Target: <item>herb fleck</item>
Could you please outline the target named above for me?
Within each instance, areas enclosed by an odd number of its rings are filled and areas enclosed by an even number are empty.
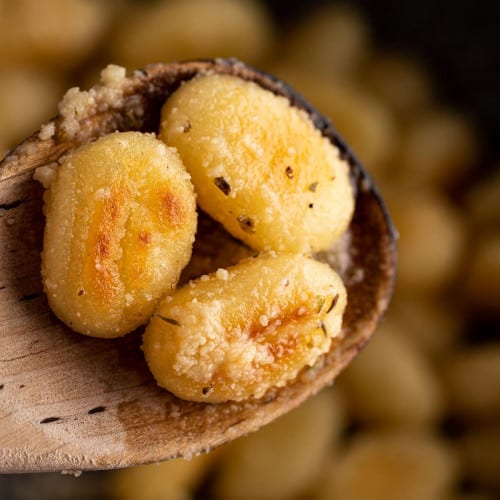
[[[336,294],[333,298],[331,304],[326,312],[326,314],[330,313],[337,303],[339,299],[339,294]]]
[[[179,322],[176,320],[175,319],[166,317],[159,314],[156,314],[157,317],[162,320],[174,326],[181,326]]]
[[[291,166],[287,166],[285,170],[286,175],[289,179],[293,179],[294,175],[294,172],[292,167]]]
[[[326,338],[328,335],[328,334],[325,323],[322,321],[321,320],[319,326],[323,332]]]
[[[318,184],[318,182],[314,182],[310,184],[308,189],[310,190],[308,191],[314,192],[316,191]]]
[[[321,312],[326,300],[325,297],[321,296],[317,296],[316,299],[318,302],[318,308],[317,313],[319,313]]]
[[[313,207],[314,209],[314,204],[313,203],[309,203],[308,206],[308,207],[312,209]]]
[[[231,191],[231,187],[229,183],[223,178],[225,177],[216,177],[214,180],[216,187],[220,189],[227,197]]]
[[[202,395],[206,395],[210,393],[213,390],[214,386],[215,385],[210,385],[212,386],[203,387],[202,390]]]
[[[242,230],[248,233],[255,233],[255,224],[253,220],[249,217],[245,215],[240,215],[236,218]]]

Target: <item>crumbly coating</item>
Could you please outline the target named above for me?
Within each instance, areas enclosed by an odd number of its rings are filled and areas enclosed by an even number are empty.
[[[330,347],[332,338],[340,334],[343,314],[346,304],[346,291],[339,276],[328,266],[301,255],[268,253],[243,261],[236,265],[199,278],[182,287],[160,305],[144,333],[143,350],[148,364],[159,385],[183,399],[215,403],[230,400],[238,401],[261,397],[271,388],[284,386],[306,366],[313,366]]]
[[[287,99],[276,95],[254,83],[230,75],[204,75],[184,83],[166,102],[163,108],[160,136],[168,145],[176,147],[188,170],[191,174],[201,208],[221,223],[234,236],[256,249],[295,252],[308,252],[327,248],[346,230],[352,216],[354,201],[347,163],[340,159],[339,152],[315,127],[306,113],[291,105]]]
[[[42,276],[49,303],[56,315],[73,329],[84,334],[100,337],[112,337],[121,336],[147,321],[158,301],[175,287],[182,269],[189,260],[196,227],[195,197],[190,179],[175,151],[167,147],[153,136],[134,132],[112,134],[81,147],[63,159],[45,195],[46,224],[42,257]]]
[[[62,118],[60,125],[60,130],[65,135],[67,139],[79,139],[79,137],[85,129],[82,123],[97,112],[103,112],[109,109],[118,108],[123,105],[124,92],[127,86],[126,69],[120,66],[110,64],[101,71],[101,84],[88,90],[82,90],[78,87],[71,87],[65,94],[59,104],[59,113]],[[140,114],[144,111],[138,107],[135,109],[130,108],[131,114]]]

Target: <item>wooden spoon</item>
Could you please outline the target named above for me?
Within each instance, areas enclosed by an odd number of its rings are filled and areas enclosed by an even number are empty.
[[[117,468],[201,453],[257,429],[300,404],[334,380],[368,341],[388,304],[393,286],[396,259],[394,231],[383,203],[373,183],[327,119],[314,110],[304,99],[280,81],[234,60],[210,60],[148,66],[117,83],[97,86],[89,93],[79,94],[87,102],[68,119],[80,127],[76,133],[67,127],[68,117],[58,116],[10,153],[0,165],[0,472],[65,471]],[[162,103],[181,83],[202,72],[231,74],[253,81],[277,94],[286,96],[294,106],[304,109],[324,135],[337,147],[342,158],[349,163],[357,192],[355,213],[350,228],[348,252],[352,263],[344,274],[349,301],[345,315],[342,338],[335,343],[321,365],[304,371],[293,383],[256,401],[212,405],[182,401],[157,386],[147,368],[140,350],[140,331],[116,340],[93,339],[72,332],[51,313],[44,295],[40,275],[40,256],[44,219],[42,209],[42,186],[31,178],[36,168],[54,161],[76,146],[117,130],[157,131]]]

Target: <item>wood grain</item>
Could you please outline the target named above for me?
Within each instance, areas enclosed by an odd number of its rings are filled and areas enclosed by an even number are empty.
[[[54,118],[56,133],[51,139],[41,140],[37,132],[0,164],[0,472],[69,471],[115,468],[201,453],[258,428],[297,406],[332,381],[368,341],[387,306],[393,287],[396,257],[393,228],[375,187],[328,121],[313,109],[296,93],[284,84],[237,61],[225,60],[149,66],[127,78],[122,106],[102,109],[85,118],[84,134],[70,140],[60,131],[61,117]],[[44,221],[42,207],[43,189],[31,178],[34,168],[54,161],[77,145],[116,130],[157,131],[160,105],[180,83],[198,73],[212,71],[233,74],[254,81],[278,94],[287,96],[293,104],[306,110],[321,130],[339,149],[340,154],[350,164],[357,193],[355,214],[350,229],[352,266],[346,273],[349,302],[344,321],[343,336],[318,366],[304,371],[295,382],[256,401],[212,405],[181,401],[156,385],[145,364],[140,348],[141,330],[120,339],[110,340],[92,339],[74,333],[57,320],[47,305],[40,277],[40,255]],[[145,113],[136,113],[141,106]]]

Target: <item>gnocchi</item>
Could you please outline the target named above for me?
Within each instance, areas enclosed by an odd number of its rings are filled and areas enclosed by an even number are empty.
[[[226,452],[222,459],[215,477],[212,498],[220,500],[286,500],[294,498],[309,498],[302,495],[317,480],[323,464],[328,457],[330,449],[341,430],[340,417],[342,410],[341,403],[331,388],[321,392],[303,405],[266,426],[261,431],[237,440],[226,447]]]
[[[417,350],[413,349],[407,339],[401,337],[400,325],[386,320],[380,327],[377,335],[370,344],[370,348],[360,354],[359,361],[349,366],[338,380],[339,386],[347,394],[346,401],[352,416],[365,423],[390,424],[395,427],[420,428],[438,420],[443,413],[444,397],[440,383],[427,359]]]
[[[38,174],[38,178],[50,183],[45,195],[46,224],[42,257],[42,277],[50,306],[57,316],[74,330],[84,334],[99,337],[117,337],[131,331],[148,320],[159,300],[174,289],[182,269],[189,259],[196,229],[195,197],[190,179],[175,151],[167,147],[153,136],[136,132],[113,133],[81,147],[61,160],[61,165],[55,170],[45,167]]]
[[[315,500],[324,500],[334,498],[345,500],[376,500],[380,499],[391,500],[439,500],[449,497],[458,469],[458,465],[451,448],[445,441],[424,432],[389,430],[362,431],[354,438],[345,452],[325,475],[325,485]]]
[[[343,311],[346,305],[346,291],[339,276],[328,266],[301,255],[267,253],[201,277],[178,290],[161,304],[146,329],[143,339],[143,350],[150,369],[159,384],[182,399],[215,403],[230,400],[239,401],[263,396],[270,388],[284,386],[305,367],[314,365],[321,355],[328,351],[333,337],[340,335]]]
[[[285,60],[291,62],[296,67],[312,72],[320,70],[323,74],[337,78],[349,78],[359,72],[369,53],[369,27],[358,11],[352,8],[348,3],[336,4],[330,2],[312,9],[306,20],[293,30],[284,47],[285,53]]]
[[[197,77],[185,83],[170,96],[163,107],[160,136],[168,145],[176,147],[192,178],[201,208],[218,221],[233,235],[255,249],[294,252],[307,252],[328,248],[346,229],[352,216],[354,201],[347,162],[341,160],[339,151],[323,136],[304,112],[291,105],[288,99],[278,96],[254,83],[231,75],[213,75]]]
[[[463,214],[449,199],[433,189],[421,189],[414,191],[387,189],[384,194],[400,236],[398,242],[398,278],[396,286],[397,290],[406,291],[432,292],[441,290],[457,276],[464,253],[467,231]],[[439,235],[439,238],[433,238],[429,235]]]
[[[85,0],[46,0],[42,2],[35,0],[7,1],[0,2],[0,60],[4,66],[18,65],[57,70],[73,68],[83,62],[95,48],[109,27],[112,11],[112,2],[96,2]]]
[[[273,40],[273,27],[265,8],[256,0],[209,0],[164,1],[141,2],[128,9],[128,15],[123,18],[110,44],[110,59],[131,68],[140,67],[151,62],[183,60],[214,57],[237,57],[255,65],[268,57]]]

